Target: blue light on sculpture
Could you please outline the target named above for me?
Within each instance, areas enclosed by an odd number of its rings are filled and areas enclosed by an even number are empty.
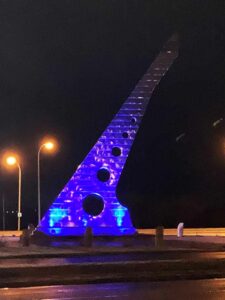
[[[83,235],[87,226],[92,227],[94,235],[117,235],[132,234],[136,231],[131,222],[128,209],[120,204],[116,196],[116,188],[121,174],[138,130],[143,116],[146,110],[148,103],[155,88],[174,60],[177,56],[177,45],[175,35],[166,44],[155,60],[124,103],[119,111],[88,154],[84,160],[79,166],[72,177],[51,206],[39,224],[38,230],[50,235]]]

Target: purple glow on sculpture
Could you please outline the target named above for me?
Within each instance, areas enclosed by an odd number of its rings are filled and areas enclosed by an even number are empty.
[[[58,196],[41,221],[39,225],[38,230],[51,235],[83,235],[87,226],[92,227],[94,235],[117,235],[132,234],[136,231],[131,222],[128,209],[120,204],[116,196],[116,188],[123,169],[150,98],[156,86],[169,68],[173,62],[177,55],[176,39],[173,36],[166,44],[155,60],[124,103],[119,111],[93,147],[67,184]]]

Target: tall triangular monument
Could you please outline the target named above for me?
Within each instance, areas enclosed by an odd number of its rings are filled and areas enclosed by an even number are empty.
[[[143,117],[150,99],[155,88],[172,64],[178,54],[177,38],[174,34],[167,42],[149,68],[137,84],[118,112],[83,161],[78,167],[72,177],[60,193],[48,210],[38,226],[38,230],[50,235],[57,236],[70,236],[83,235],[87,227],[91,227],[93,231],[94,235],[127,235],[132,234],[136,231],[132,224],[127,208],[121,205],[116,196],[116,189],[123,169]]]

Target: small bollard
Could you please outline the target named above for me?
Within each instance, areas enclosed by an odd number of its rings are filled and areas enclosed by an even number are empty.
[[[177,237],[180,237],[178,238],[183,237],[183,235],[184,223],[179,223],[177,227]]]
[[[91,227],[87,227],[85,232],[84,234],[83,245],[86,247],[92,247],[93,239],[93,234],[92,229]]]
[[[30,244],[30,234],[28,229],[24,229],[22,232],[22,235],[20,236],[20,240],[22,244],[23,247],[28,247]]]
[[[27,229],[29,234],[29,237],[33,236],[35,230],[35,226],[33,224],[29,224]]]
[[[163,226],[159,226],[156,228],[155,235],[155,247],[160,248],[164,246],[164,228]]]

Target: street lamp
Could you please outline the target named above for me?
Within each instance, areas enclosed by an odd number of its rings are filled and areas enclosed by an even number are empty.
[[[8,155],[10,156],[6,156],[5,161],[6,164],[11,167],[13,166],[17,166],[18,168],[18,211],[17,215],[18,219],[18,223],[17,230],[20,231],[21,223],[21,219],[22,215],[21,210],[21,178],[22,176],[21,167],[18,160],[16,156],[12,155]]]
[[[56,146],[56,142],[51,140],[46,140],[48,141],[43,142],[39,148],[38,152],[37,161],[37,175],[38,193],[38,224],[40,223],[41,219],[41,203],[40,186],[40,157],[42,150],[45,150],[47,152],[51,152],[55,151]]]

